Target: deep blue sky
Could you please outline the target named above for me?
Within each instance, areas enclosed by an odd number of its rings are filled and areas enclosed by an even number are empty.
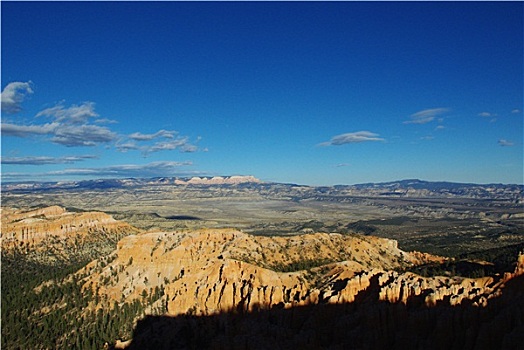
[[[523,183],[523,3],[450,2],[388,3],[364,2],[301,3],[99,2],[55,2],[34,3],[2,1],[2,181],[59,180],[107,177],[220,175],[249,174],[267,181],[330,185],[385,181],[408,178],[484,183]]]

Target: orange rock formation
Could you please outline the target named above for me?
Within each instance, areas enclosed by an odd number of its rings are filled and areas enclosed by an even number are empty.
[[[493,281],[466,279],[455,279],[448,277],[423,278],[412,273],[397,274],[393,269],[413,264],[418,264],[437,259],[433,256],[400,251],[395,241],[374,237],[354,236],[320,233],[286,237],[269,237],[253,236],[234,230],[221,229],[190,232],[155,232],[125,237],[118,244],[115,260],[103,269],[96,269],[96,262],[89,265],[84,272],[90,273],[84,284],[99,289],[99,293],[117,301],[137,299],[160,285],[166,294],[156,305],[165,304],[170,315],[193,313],[207,315],[234,309],[248,311],[281,305],[286,308],[299,305],[352,302],[358,294],[374,284],[377,289],[377,298],[391,302],[405,302],[413,296],[426,295],[427,304],[434,303],[451,295],[459,295],[453,302],[459,302],[464,298],[480,297],[493,289]],[[295,266],[303,270],[284,272],[291,266]]]
[[[26,251],[43,248],[59,241],[63,242],[78,243],[90,240],[90,235],[94,230],[116,235],[124,232],[137,233],[137,229],[123,222],[117,221],[109,215],[99,212],[69,212],[58,206],[52,206],[28,211],[11,208],[2,208],[1,231],[2,249],[8,251],[15,248],[22,248]]]

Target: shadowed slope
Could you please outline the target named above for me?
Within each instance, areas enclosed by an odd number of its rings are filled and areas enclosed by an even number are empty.
[[[443,300],[431,308],[409,299],[407,304],[383,302],[369,297],[373,292],[373,284],[359,296],[355,302],[342,304],[321,304],[283,309],[276,307],[269,310],[259,310],[248,313],[233,311],[211,316],[193,316],[183,315],[175,317],[159,316],[149,316],[139,322],[134,332],[133,340],[127,349],[282,349],[475,349],[519,349],[524,343],[524,276],[520,275],[507,282],[500,296],[491,299],[486,307],[473,306],[469,301],[453,307]]]

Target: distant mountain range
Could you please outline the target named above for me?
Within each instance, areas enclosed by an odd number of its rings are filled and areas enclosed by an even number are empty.
[[[465,183],[443,182],[434,182],[415,179],[407,179],[405,180],[381,183],[373,183],[359,184],[351,186],[336,186],[340,188],[347,188],[349,187],[370,192],[381,195],[398,196],[407,196],[411,195],[420,196],[466,197],[485,198],[504,198],[513,197],[515,198],[522,197],[524,193],[524,185],[510,184],[483,184]]]
[[[314,186],[268,182],[264,182],[252,176],[217,176],[215,177],[193,177],[189,178],[167,177],[144,178],[105,179],[59,182],[24,182],[4,183],[1,187],[3,192],[22,192],[64,190],[76,190],[130,189],[151,186],[187,186],[203,188],[224,187],[241,188],[257,192],[282,196],[298,199],[322,199],[326,196],[337,198],[350,196],[359,197],[418,197],[429,198],[433,197],[442,198],[454,197],[511,200],[522,204],[524,195],[524,185],[514,184],[481,184],[425,181],[416,179],[410,179],[380,183],[368,183],[352,185]]]

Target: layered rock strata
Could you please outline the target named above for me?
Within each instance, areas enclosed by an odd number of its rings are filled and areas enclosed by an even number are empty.
[[[30,252],[36,250],[47,250],[54,244],[65,244],[71,246],[77,246],[96,239],[94,232],[119,238],[124,234],[138,233],[140,231],[126,223],[116,220],[109,215],[101,212],[70,212],[60,206],[51,206],[32,210],[25,210],[10,208],[2,208],[1,232],[2,250],[6,253],[15,249],[22,252]]]
[[[384,289],[381,294],[390,301],[405,300],[420,282],[416,279],[386,271],[440,259],[429,255],[401,252],[395,241],[367,236],[317,233],[287,237],[270,237],[252,236],[236,230],[221,229],[190,232],[157,232],[125,237],[118,243],[115,260],[102,269],[96,260],[87,266],[84,272],[90,275],[85,284],[114,300],[120,301],[136,299],[153,292],[156,287],[161,287],[165,295],[155,306],[165,305],[169,315],[183,314],[188,312],[207,315],[234,309],[248,311],[280,305],[286,308],[294,306],[323,302],[336,303],[352,301],[359,292],[368,288],[374,279],[379,277]],[[413,279],[413,286],[400,289],[386,286],[395,281],[397,277],[399,283],[410,283]],[[427,289],[425,284],[418,289]]]
[[[439,308],[462,307],[484,309],[500,298],[506,285],[524,275],[524,255],[519,256],[514,272],[482,278],[468,278],[453,276],[423,277],[411,272],[396,272],[405,267],[444,259],[426,254],[400,251],[395,241],[367,236],[348,236],[336,234],[311,234],[288,237],[262,237],[249,235],[235,230],[222,229],[187,232],[155,232],[125,237],[118,244],[114,260],[103,268],[95,261],[80,272],[90,275],[84,281],[84,288],[92,288],[109,300],[124,302],[147,298],[159,285],[163,292],[146,313],[155,313],[163,307],[163,315],[180,321],[183,315],[203,316],[202,322],[216,316],[217,327],[238,318],[230,315],[267,315],[258,317],[273,317],[274,310],[290,310],[286,317],[304,312],[322,315],[326,307],[343,307],[334,310],[338,317],[349,317],[345,308],[363,310],[367,304],[372,310],[385,310],[379,305],[390,305],[396,317],[400,319],[415,310]],[[391,331],[397,326],[387,320],[387,315],[382,315],[375,322],[386,322]],[[293,316],[293,320],[307,326],[307,319]],[[431,312],[437,321],[441,311]],[[171,327],[173,320],[160,321]],[[234,318],[223,322],[221,316]],[[321,305],[323,309],[307,309]],[[291,327],[287,323],[281,327]]]

